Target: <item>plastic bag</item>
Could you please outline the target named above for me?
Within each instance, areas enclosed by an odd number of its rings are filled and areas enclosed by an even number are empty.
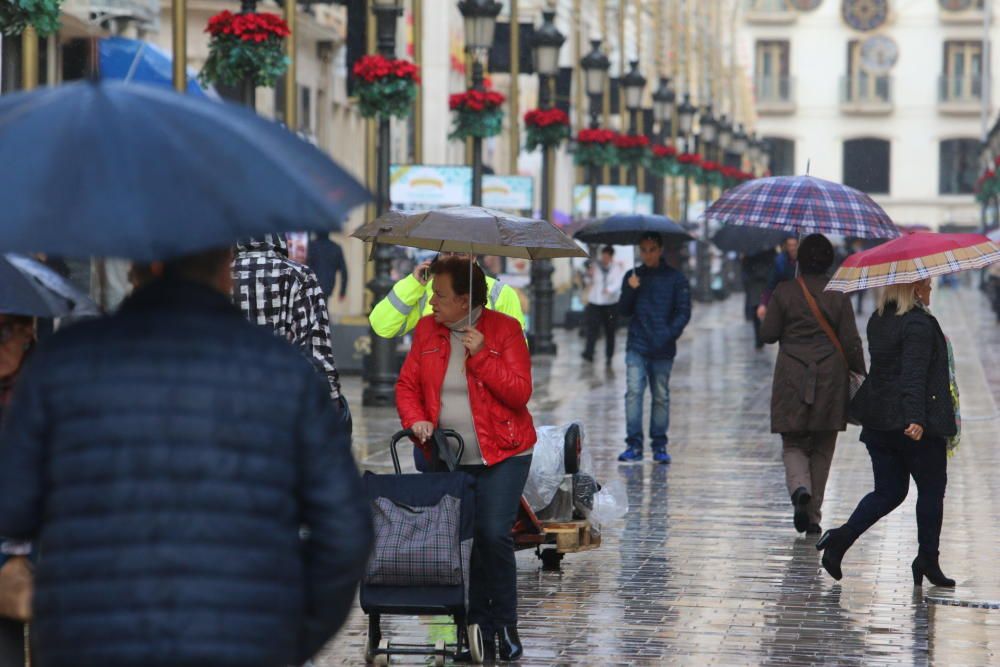
[[[528,478],[523,493],[533,511],[537,512],[550,505],[565,474],[564,451],[564,438],[568,426],[541,426],[536,429],[537,437]]]
[[[588,518],[592,524],[605,527],[623,518],[629,510],[627,491],[621,479],[615,479],[603,485],[593,497],[593,507]]]

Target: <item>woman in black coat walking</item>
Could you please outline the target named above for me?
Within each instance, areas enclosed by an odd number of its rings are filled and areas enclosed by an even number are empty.
[[[866,444],[872,461],[875,489],[862,499],[846,524],[825,534],[816,545],[823,552],[822,565],[837,580],[842,578],[841,562],[846,552],[860,535],[903,502],[912,476],[918,488],[917,515],[919,551],[911,566],[915,585],[920,585],[925,575],[934,585],[953,587],[955,582],[945,576],[939,565],[938,555],[945,492],[948,440],[958,435],[956,413],[957,391],[953,386],[953,372],[948,343],[937,321],[929,312],[931,284],[930,279],[915,283],[888,286],[880,295],[878,307],[869,320],[867,329],[871,362],[870,374],[852,403],[852,412],[862,424],[861,440]]]

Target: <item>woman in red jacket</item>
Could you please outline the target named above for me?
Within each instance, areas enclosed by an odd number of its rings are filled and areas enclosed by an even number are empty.
[[[396,386],[397,407],[403,428],[412,429],[422,449],[429,454],[428,442],[436,427],[459,431],[466,443],[459,469],[477,477],[475,533],[470,586],[470,623],[480,624],[488,652],[493,646],[493,636],[499,639],[499,658],[514,661],[524,653],[517,632],[516,562],[511,531],[528,474],[536,435],[527,404],[532,392],[530,356],[522,329],[516,319],[485,308],[487,297],[485,277],[480,268],[466,260],[453,257],[436,261],[430,269],[434,276],[433,315],[422,318],[414,331],[414,339]],[[470,293],[469,269],[474,272]]]

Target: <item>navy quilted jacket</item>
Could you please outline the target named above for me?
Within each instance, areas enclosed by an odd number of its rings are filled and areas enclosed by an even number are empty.
[[[372,541],[369,511],[348,443],[324,382],[298,351],[268,330],[248,323],[225,295],[191,283],[157,281],[134,295],[114,317],[74,325],[44,343],[21,376],[0,437],[0,536],[36,539],[39,549],[33,631],[39,667],[167,667],[206,666],[273,667],[302,663],[332,636],[349,611]]]
[[[652,268],[642,265],[628,272],[624,278],[619,307],[621,313],[631,318],[628,331],[627,350],[652,359],[673,359],[676,355],[676,342],[691,318],[691,304],[690,289],[687,278],[680,272],[662,263],[658,267]],[[627,282],[634,271],[640,279],[639,289],[632,289]]]

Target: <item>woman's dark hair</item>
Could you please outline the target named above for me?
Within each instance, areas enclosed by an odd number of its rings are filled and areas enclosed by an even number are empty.
[[[811,234],[802,241],[798,249],[798,261],[801,273],[805,275],[816,275],[826,273],[834,262],[834,249],[832,244],[823,234]]]
[[[469,292],[470,282],[469,277],[471,261],[453,256],[435,260],[430,267],[430,273],[435,276],[446,275],[451,275],[452,288],[456,295],[467,296]],[[472,308],[485,306],[487,302],[487,289],[485,275],[481,268],[475,262],[471,263],[472,279],[471,283],[472,291]]]

